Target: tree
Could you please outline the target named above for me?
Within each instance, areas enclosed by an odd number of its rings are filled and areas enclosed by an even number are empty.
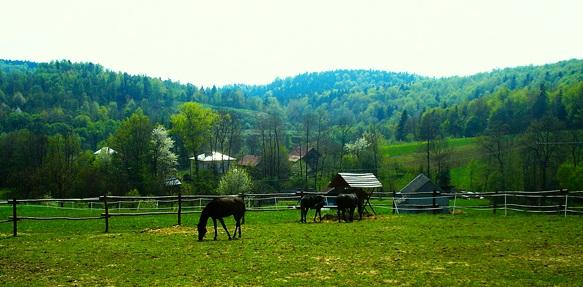
[[[558,131],[562,128],[561,124],[556,118],[547,116],[535,121],[528,127],[523,139],[525,145],[527,146],[524,165],[524,170],[533,172],[531,176],[525,174],[525,179],[533,181],[528,185],[538,190],[551,188],[549,176],[551,174],[550,169],[555,166],[559,148],[557,144],[560,140]],[[540,178],[540,183],[535,179]]]
[[[431,151],[434,145],[434,142],[437,137],[439,132],[438,127],[438,121],[433,110],[432,112],[427,112],[422,115],[420,129],[420,133],[421,139],[426,142],[425,152],[426,156],[426,168],[427,176],[431,179]]]
[[[175,142],[169,137],[166,129],[161,124],[152,130],[151,140],[152,158],[154,175],[160,182],[164,182],[169,177],[176,173],[177,157],[172,151]]]
[[[239,118],[233,113],[221,111],[218,115],[217,121],[212,126],[211,130],[212,130],[210,142],[210,149],[213,151],[218,151],[224,154],[231,155],[234,147],[239,143],[240,139],[241,128]],[[225,161],[221,161],[221,166],[222,174],[226,172]]]
[[[536,94],[534,102],[532,108],[532,114],[533,118],[538,119],[539,119],[544,116],[547,110],[547,95],[546,90],[544,84],[541,84],[539,88],[539,92]]]
[[[509,132],[510,128],[507,123],[507,119],[501,111],[497,113],[494,113],[489,122],[489,126],[486,132],[486,136],[481,138],[481,146],[489,163],[493,163],[493,168],[499,176],[499,185],[495,186],[496,189],[501,190],[505,190],[507,186],[506,181],[507,167],[510,154],[509,153],[512,147],[511,137],[507,136]]]
[[[109,139],[110,146],[117,151],[114,163],[117,163],[120,170],[128,179],[127,186],[120,192],[126,192],[131,189],[136,188],[144,193],[145,190],[147,177],[151,174],[151,165],[150,146],[152,131],[152,126],[148,117],[144,115],[140,108],[128,118],[124,120],[114,134]]]
[[[80,138],[76,135],[69,135],[65,136],[59,135],[49,137],[47,153],[43,162],[43,169],[46,182],[46,186],[50,195],[56,198],[65,198],[71,195],[73,188],[73,184],[75,177],[75,158],[80,152]]]
[[[347,143],[345,146],[346,151],[357,159],[359,159],[361,155],[365,150],[369,148],[371,144],[368,142],[367,137],[363,136],[359,138],[353,143]]]
[[[246,193],[251,191],[253,185],[250,177],[248,173],[244,169],[238,168],[232,168],[222,177],[217,188],[216,193],[219,194],[237,194]]]
[[[398,124],[396,132],[396,140],[400,141],[404,141],[406,138],[406,127],[407,121],[409,117],[406,108],[402,113],[400,118]]]
[[[211,128],[218,118],[217,114],[211,110],[203,107],[199,104],[192,102],[188,102],[181,105],[179,109],[179,113],[171,116],[172,132],[180,136],[186,148],[194,158],[197,177],[199,172],[197,155],[209,137]]]

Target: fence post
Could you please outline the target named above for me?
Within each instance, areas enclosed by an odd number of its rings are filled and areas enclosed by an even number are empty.
[[[567,215],[568,207],[568,190],[565,194],[565,200],[564,213],[564,217],[568,216]]]
[[[182,205],[182,200],[181,191],[179,191],[178,194],[178,225],[181,225],[181,221]]]
[[[456,207],[457,195],[457,191],[456,193],[454,189],[454,202],[453,207],[452,216],[455,215]]]
[[[507,194],[505,191],[504,196],[504,208],[505,214],[503,215],[507,216]]]
[[[394,215],[396,212],[396,204],[395,200],[396,192],[394,189],[392,192],[392,214]]]
[[[107,195],[106,195],[102,196],[102,197],[104,205],[105,227],[105,233],[108,233],[109,231],[109,211],[107,199]]]
[[[13,212],[12,216],[13,222],[13,236],[16,237],[17,235],[17,209],[16,205],[17,203],[16,198],[13,198],[12,201]]]
[[[247,205],[245,199],[245,193],[243,193],[239,194],[239,195],[243,201],[243,202],[247,208]]]
[[[497,199],[498,191],[495,191],[495,195],[493,197],[493,214],[496,214],[497,206]]]
[[[437,192],[434,188],[432,195],[432,208],[433,214],[436,214],[437,212],[436,207],[437,209],[436,200],[436,194]]]

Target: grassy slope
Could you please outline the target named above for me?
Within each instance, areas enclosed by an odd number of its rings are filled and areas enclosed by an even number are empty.
[[[452,154],[450,160],[452,184],[459,190],[466,190],[470,189],[469,170],[469,163],[473,160],[479,160],[480,156],[478,151],[479,147],[477,138],[452,138],[448,140],[448,145],[452,150]],[[391,163],[397,164],[409,170],[410,174],[406,175],[401,179],[396,182],[396,188],[399,189],[405,185],[416,176],[417,171],[420,167],[425,165],[424,156],[425,143],[421,142],[410,142],[406,143],[393,144],[382,146],[380,150],[382,155]]]
[[[581,243],[583,236],[579,217],[513,215],[505,217],[492,215],[488,212],[456,215],[417,215],[395,216],[387,214],[348,224],[327,221],[321,224],[298,224],[298,211],[248,213],[241,240],[228,241],[222,232],[217,241],[196,242],[194,225],[199,215],[188,215],[182,227],[170,227],[176,221],[173,216],[112,219],[110,234],[103,234],[103,221],[25,221],[20,225],[21,237],[11,238],[11,224],[0,224],[0,283],[12,286],[76,285],[87,286],[178,286],[275,286],[306,285],[343,286],[432,285],[437,286],[454,285],[543,286],[552,285],[575,286],[583,284],[583,249]],[[5,218],[8,208],[0,208],[1,218]],[[232,220],[226,220],[232,231]],[[42,213],[51,213],[47,208]]]

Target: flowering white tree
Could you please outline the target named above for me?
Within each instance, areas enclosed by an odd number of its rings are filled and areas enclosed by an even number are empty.
[[[370,144],[364,135],[362,137],[357,139],[354,143],[347,143],[345,146],[345,150],[346,148],[347,152],[353,155],[357,158],[359,158],[360,154],[367,149],[370,145]]]
[[[171,150],[174,145],[174,141],[168,136],[168,132],[163,126],[159,125],[152,132],[151,140],[151,144],[153,159],[155,176],[159,179],[163,181],[176,173],[177,157]]]

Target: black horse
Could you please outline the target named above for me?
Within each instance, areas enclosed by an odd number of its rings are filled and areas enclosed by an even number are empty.
[[[307,214],[310,208],[315,209],[316,211],[313,222],[316,222],[316,218],[319,214],[320,223],[322,220],[321,213],[321,209],[325,204],[325,199],[323,196],[319,195],[304,195],[300,200],[301,219],[300,222],[302,223],[306,223],[306,220]]]
[[[209,202],[202,211],[199,222],[197,226],[198,230],[198,240],[202,241],[207,231],[206,226],[209,217],[212,218],[215,232],[214,237],[215,241],[217,238],[217,219],[220,221],[230,240],[232,239],[224,222],[223,217],[234,216],[236,223],[233,239],[237,236],[237,231],[240,239],[241,235],[241,220],[244,224],[244,215],[246,210],[244,202],[240,197],[222,197],[220,198],[216,198]]]
[[[351,194],[339,194],[336,199],[338,221],[340,222],[341,218],[340,215],[342,212],[342,218],[344,221],[348,221],[346,217],[346,212],[350,213],[349,214],[349,221],[353,221],[354,211],[358,206],[359,220],[362,219],[362,215],[364,208],[363,201],[358,198],[355,194],[349,193]]]

